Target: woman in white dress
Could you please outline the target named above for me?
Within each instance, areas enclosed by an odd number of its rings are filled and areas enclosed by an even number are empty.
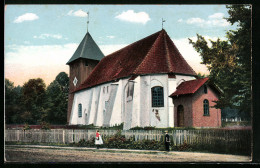
[[[95,144],[97,147],[98,150],[99,148],[99,146],[103,144],[103,142],[100,132],[99,134],[99,130],[97,130],[96,133]]]

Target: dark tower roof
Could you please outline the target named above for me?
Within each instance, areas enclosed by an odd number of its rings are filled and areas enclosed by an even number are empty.
[[[164,29],[127,46],[103,58],[98,64],[87,79],[83,83],[76,91],[111,81],[114,81],[126,77],[142,75],[149,74],[180,74],[193,76],[197,75],[193,69],[189,65],[185,60],[176,47]]]
[[[89,59],[96,60],[100,61],[104,56],[104,55],[93,39],[89,33],[88,31],[85,36],[81,42],[73,55],[70,59],[66,64],[69,64],[75,60],[80,58],[84,58]]]

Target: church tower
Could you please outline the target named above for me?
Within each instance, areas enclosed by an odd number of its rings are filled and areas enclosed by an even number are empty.
[[[69,65],[69,91],[67,121],[68,123],[69,119],[73,102],[74,93],[71,93],[75,90],[86,80],[92,71],[99,62],[104,56],[104,55],[91,36],[89,32],[87,32],[85,36],[81,42],[73,55],[70,59],[66,64]]]

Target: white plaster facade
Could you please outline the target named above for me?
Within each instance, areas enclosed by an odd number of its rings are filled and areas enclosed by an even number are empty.
[[[192,76],[176,75],[176,78],[169,78],[167,74],[154,74],[150,75],[138,76],[133,80],[129,80],[130,78],[125,78],[113,83],[111,82],[103,84],[90,88],[79,91],[74,94],[74,97],[69,125],[86,125],[93,124],[97,126],[113,126],[116,124],[124,123],[124,129],[129,129],[138,126],[142,127],[149,126],[155,126],[159,128],[170,127],[174,127],[174,106],[170,97],[167,97],[175,91],[177,86],[183,81],[192,80],[196,78]],[[151,89],[155,86],[159,86],[163,87],[164,103],[164,107],[152,107],[152,98]],[[82,116],[79,118],[78,111],[78,105],[82,104]],[[158,111],[157,117],[154,111]]]

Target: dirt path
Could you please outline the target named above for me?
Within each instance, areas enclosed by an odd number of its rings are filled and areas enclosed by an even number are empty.
[[[42,162],[46,163],[67,162],[250,162],[251,158],[252,157],[246,156],[231,155],[221,154],[204,153],[192,152],[173,152],[153,151],[131,150],[103,149],[85,148],[51,147],[21,146],[5,146],[5,162],[24,162],[37,163]]]

